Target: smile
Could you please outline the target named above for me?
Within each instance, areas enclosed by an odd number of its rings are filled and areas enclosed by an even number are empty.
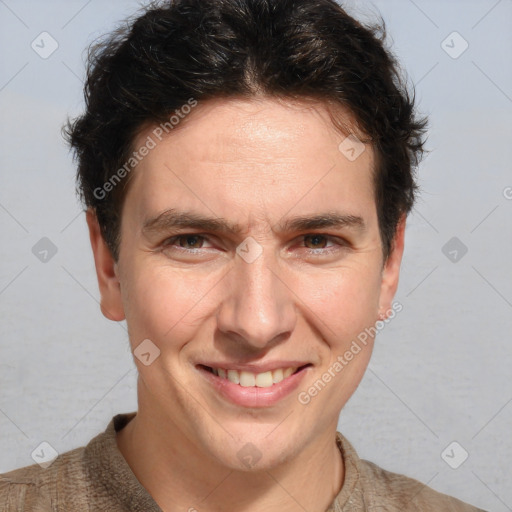
[[[256,374],[248,371],[228,370],[220,368],[209,368],[213,373],[221,378],[226,379],[235,384],[238,384],[243,387],[259,387],[263,388],[270,387],[281,382],[286,378],[295,373],[299,369],[296,367],[289,367],[287,368],[280,368],[272,371],[268,371]]]
[[[308,364],[300,366],[289,366],[256,373],[245,370],[227,369],[207,366],[199,363],[196,367],[216,392],[229,401],[243,407],[268,407],[276,404],[296,389],[312,365]]]

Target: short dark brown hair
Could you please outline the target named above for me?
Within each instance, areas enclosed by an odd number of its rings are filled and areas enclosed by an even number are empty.
[[[86,109],[83,115],[66,124],[64,135],[73,150],[78,163],[77,180],[79,194],[85,206],[95,210],[103,236],[116,261],[119,255],[121,211],[129,180],[124,178],[118,187],[112,180],[128,174],[120,171],[132,155],[134,139],[147,123],[169,123],[170,116],[192,100],[199,102],[214,98],[244,97],[249,98],[257,93],[273,97],[318,99],[328,105],[340,105],[351,112],[359,129],[371,144],[377,157],[374,172],[375,196],[384,257],[388,257],[400,217],[412,210],[417,188],[413,174],[423,151],[426,120],[415,117],[414,99],[405,86],[396,60],[385,45],[385,28],[383,22],[374,26],[365,26],[350,16],[333,0],[172,0],[152,4],[112,33],[89,48],[86,84],[84,90]]]

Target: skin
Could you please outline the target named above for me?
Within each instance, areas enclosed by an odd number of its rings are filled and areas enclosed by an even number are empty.
[[[138,370],[138,415],[117,435],[118,447],[137,477],[164,511],[221,511],[236,508],[240,511],[325,511],[343,485],[343,461],[334,441],[339,412],[358,386],[367,366],[373,346],[373,339],[305,406],[296,399],[326,372],[363,330],[386,316],[397,288],[406,219],[400,221],[389,257],[384,262],[372,181],[374,154],[370,145],[353,163],[337,148],[345,136],[335,129],[323,104],[263,99],[218,99],[200,104],[137,165],[123,206],[119,260],[115,263],[101,236],[93,210],[87,214],[104,315],[113,321],[127,320],[132,351],[146,338],[160,349],[160,356],[147,367],[134,357]],[[310,364],[298,389],[271,407],[239,407],[220,396],[194,367],[200,360],[256,363],[280,360],[300,360]],[[146,220],[170,208],[224,218],[242,227],[240,234],[219,233],[183,228],[147,233],[142,229]],[[362,218],[365,229],[350,226],[300,231],[277,231],[277,224],[296,215],[309,216],[332,211]],[[249,265],[235,251],[249,235],[262,247],[262,255]],[[262,458],[248,469],[236,454],[247,443],[254,444]],[[133,145],[142,145],[154,127],[145,127]],[[174,235],[204,235],[198,239],[185,237],[169,242]],[[352,121],[347,113],[340,112],[346,121]]]

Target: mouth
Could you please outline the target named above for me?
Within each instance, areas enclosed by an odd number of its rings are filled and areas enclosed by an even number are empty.
[[[198,371],[218,394],[230,402],[243,407],[268,407],[275,404],[296,389],[312,365],[309,363],[301,366],[289,366],[257,373],[251,371],[213,367],[202,364],[195,365]]]
[[[265,372],[256,373],[243,370],[215,368],[200,364],[198,366],[218,377],[229,381],[242,387],[252,387],[267,388],[278,384],[290,376],[295,374],[305,368],[312,365],[308,364],[298,367],[294,367],[278,368],[274,370],[270,370]]]

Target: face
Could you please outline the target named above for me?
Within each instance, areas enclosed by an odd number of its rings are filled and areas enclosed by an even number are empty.
[[[159,141],[152,126],[139,135],[134,147],[143,146],[150,136],[157,143],[136,167],[123,207],[119,261],[115,264],[98,233],[92,215],[88,217],[105,315],[114,320],[126,318],[133,351],[146,339],[145,358],[148,366],[135,357],[139,372],[139,414],[149,414],[205,454],[232,468],[243,468],[243,447],[248,443],[261,457],[257,467],[271,468],[335,432],[340,410],[357,387],[369,362],[373,341],[370,337],[355,350],[353,341],[389,309],[397,286],[404,227],[401,222],[391,255],[383,262],[372,176],[374,154],[370,146],[354,161],[338,148],[346,136],[336,130],[322,104],[280,102],[273,99],[249,100],[224,99],[201,103],[177,129]]]

